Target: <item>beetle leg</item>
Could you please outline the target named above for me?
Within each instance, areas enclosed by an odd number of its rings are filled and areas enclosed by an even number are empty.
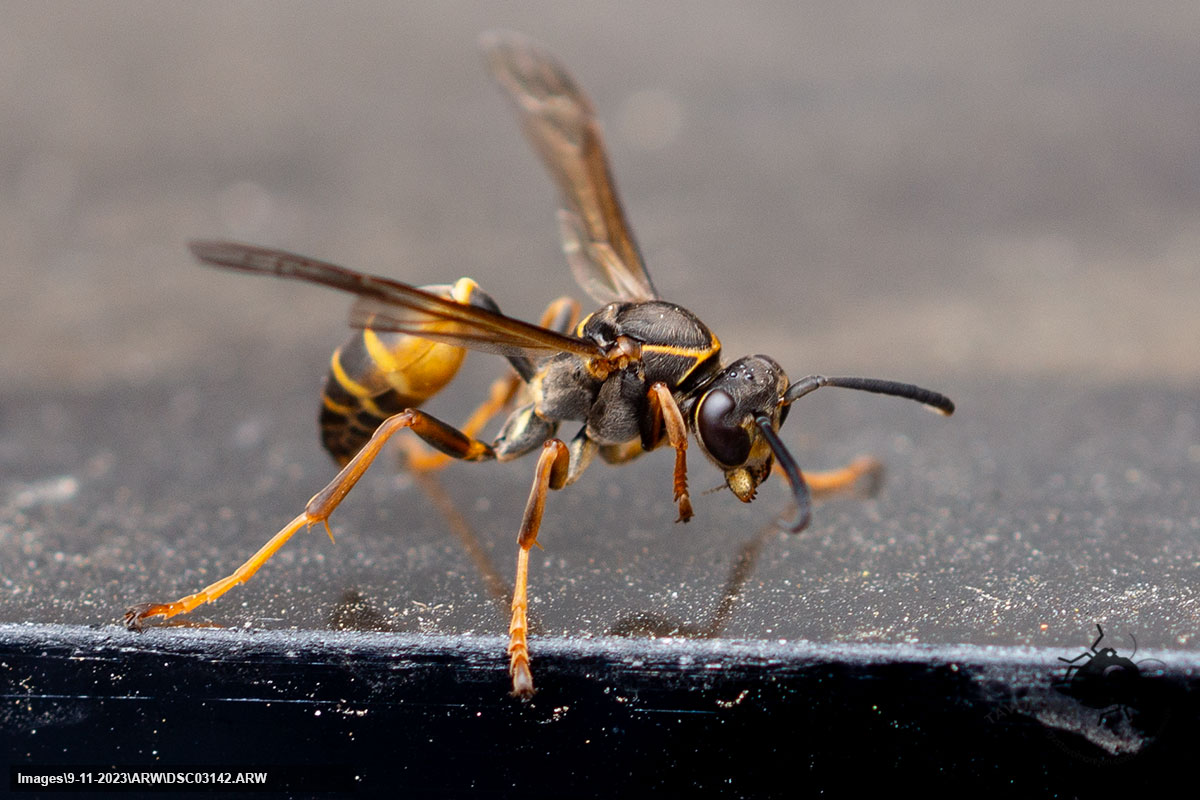
[[[298,531],[319,522],[323,523],[332,540],[328,518],[371,465],[382,448],[393,435],[402,430],[410,429],[430,445],[455,458],[470,461],[492,460],[496,456],[490,445],[468,436],[420,410],[409,409],[387,419],[380,425],[367,443],[328,485],[310,499],[304,510],[275,535],[257,552],[228,576],[213,583],[198,592],[165,604],[146,603],[132,607],[125,614],[126,626],[137,630],[146,618],[156,616],[167,618],[190,611],[198,606],[212,601],[253,576],[263,564]]]
[[[510,657],[509,669],[513,683],[512,695],[528,700],[534,693],[527,641],[528,626],[527,619],[527,587],[529,551],[536,544],[548,490],[557,490],[566,485],[569,469],[569,448],[559,439],[555,438],[545,442],[537,464],[534,480],[524,513],[518,537],[519,548],[515,583],[511,607],[510,640],[507,650]]]
[[[1067,659],[1063,657],[1058,657],[1058,661],[1059,660],[1065,663],[1071,664],[1090,655],[1087,651],[1072,659]]]

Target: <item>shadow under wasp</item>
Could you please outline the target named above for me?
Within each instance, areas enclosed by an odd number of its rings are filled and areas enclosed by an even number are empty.
[[[196,241],[189,248],[200,261],[211,265],[321,284],[356,295],[349,323],[362,331],[335,352],[323,394],[320,421],[323,443],[343,469],[300,513],[232,574],[176,602],[132,606],[124,617],[132,629],[154,616],[171,617],[213,600],[251,577],[296,531],[327,520],[393,435],[408,429],[440,453],[409,459],[415,469],[438,467],[447,457],[468,461],[507,461],[538,450],[534,479],[518,533],[518,555],[507,652],[514,696],[530,698],[534,691],[527,640],[527,581],[530,548],[536,545],[547,494],[577,481],[595,456],[618,465],[665,444],[674,449],[673,496],[681,522],[692,518],[685,457],[690,434],[724,474],[726,486],[743,502],[750,502],[774,469],[785,475],[795,504],[795,515],[780,526],[797,533],[810,522],[810,485],[778,435],[794,401],[826,385],[909,398],[949,416],[954,404],[941,394],[909,384],[885,380],[811,375],[791,383],[777,361],[757,354],[724,364],[719,339],[691,312],[658,296],[616,195],[594,106],[557,59],[540,45],[516,33],[490,33],[480,38],[491,72],[513,102],[526,135],[561,191],[559,228],[566,259],[578,283],[602,307],[577,322],[578,305],[566,299],[553,302],[538,326],[504,316],[494,301],[468,278],[449,286],[416,287],[290,253],[232,242]],[[488,398],[460,429],[417,409],[454,377],[466,348],[505,356],[516,373],[494,384]],[[818,478],[823,489],[848,488],[877,465],[862,460]],[[491,443],[477,438],[488,419],[518,401]],[[583,423],[569,442],[557,437],[560,423]]]

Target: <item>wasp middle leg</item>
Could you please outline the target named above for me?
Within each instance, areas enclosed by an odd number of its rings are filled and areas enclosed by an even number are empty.
[[[528,629],[527,616],[528,603],[527,594],[529,552],[534,545],[538,545],[537,536],[540,528],[548,489],[560,489],[572,480],[570,449],[559,439],[555,438],[545,442],[536,468],[534,481],[527,502],[518,536],[519,547],[516,577],[511,607],[510,642],[507,650],[510,657],[509,671],[513,682],[512,694],[523,699],[531,698],[534,692],[527,640]]]
[[[554,436],[557,424],[538,417],[530,406],[513,413],[500,436],[491,444],[480,441],[417,409],[408,409],[385,420],[370,439],[329,484],[310,499],[304,511],[270,539],[268,543],[232,573],[197,592],[166,604],[141,604],[126,610],[126,626],[137,630],[147,618],[158,616],[169,618],[214,600],[247,580],[299,530],[321,522],[329,532],[328,518],[373,463],[390,438],[402,430],[412,430],[426,443],[453,458],[467,461],[508,460],[522,455],[544,444],[518,535],[518,565],[511,607],[509,654],[514,696],[527,699],[534,694],[528,647],[527,596],[529,550],[536,544],[548,492],[572,483],[584,472],[596,448],[582,431],[569,446]]]

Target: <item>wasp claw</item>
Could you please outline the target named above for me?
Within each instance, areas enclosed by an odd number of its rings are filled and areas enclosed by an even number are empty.
[[[140,631],[144,629],[143,620],[156,614],[153,610],[157,605],[150,603],[144,603],[129,607],[123,617],[126,628],[133,631]]]

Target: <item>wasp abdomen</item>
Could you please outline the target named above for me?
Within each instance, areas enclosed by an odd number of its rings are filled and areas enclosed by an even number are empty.
[[[358,452],[385,419],[408,408],[418,407],[442,389],[456,374],[465,355],[465,349],[400,333],[377,332],[368,327],[354,335],[333,353],[323,390],[319,425],[322,444],[339,465],[344,465]],[[469,304],[473,295],[481,295],[474,281],[464,277],[453,285],[425,286],[424,290]]]

